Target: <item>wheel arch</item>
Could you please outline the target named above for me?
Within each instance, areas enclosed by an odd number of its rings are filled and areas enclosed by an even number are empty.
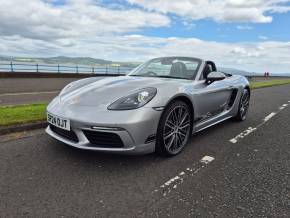
[[[250,97],[251,95],[251,90],[249,85],[246,85],[245,88],[246,89],[248,90]]]
[[[187,104],[189,107],[191,115],[192,128],[191,130],[192,132],[194,119],[195,115],[195,112],[194,105],[190,97],[185,94],[179,94],[177,95],[172,97],[167,103],[164,107],[164,110],[171,104],[176,101],[181,101]]]
[[[192,114],[193,116],[194,114],[194,108],[193,103],[190,97],[184,94],[180,94],[180,95],[173,96],[168,102],[165,106],[164,108],[168,107],[168,104],[169,106],[172,102],[177,101],[179,100],[184,102],[189,106],[190,110],[190,111]]]
[[[165,152],[165,149],[163,145],[159,143],[161,141],[157,139],[160,137],[160,130],[162,130],[160,123],[165,118],[164,115],[165,115],[167,110],[170,106],[171,105],[175,103],[173,102],[180,101],[181,101],[186,104],[189,108],[191,116],[191,121],[192,123],[190,131],[190,135],[191,135],[194,128],[193,119],[194,121],[194,110],[193,103],[190,97],[185,94],[179,93],[181,94],[178,94],[169,99],[163,108],[162,114],[160,117],[160,118],[157,130],[156,138],[155,151],[160,154],[163,155],[168,156],[169,154]]]

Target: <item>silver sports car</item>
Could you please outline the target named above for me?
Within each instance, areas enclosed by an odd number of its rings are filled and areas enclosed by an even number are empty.
[[[77,148],[91,150],[131,154],[143,154],[153,152],[163,155],[172,156],[182,151],[192,134],[230,118],[243,121],[246,117],[249,106],[250,94],[249,83],[246,77],[218,72],[214,62],[188,57],[163,57],[149,60],[132,71],[126,76],[112,77],[101,79],[96,77],[84,79],[70,83],[60,93],[47,107],[47,120],[49,124],[45,132],[60,141]]]

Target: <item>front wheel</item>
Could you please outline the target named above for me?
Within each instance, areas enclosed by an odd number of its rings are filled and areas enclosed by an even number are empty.
[[[239,105],[239,109],[237,114],[234,118],[236,119],[234,120],[240,121],[244,121],[246,118],[249,107],[250,99],[250,93],[248,89],[244,89],[242,93],[241,99]]]
[[[190,110],[187,104],[182,101],[175,101],[166,108],[160,120],[157,132],[156,151],[158,154],[166,156],[173,156],[181,152],[184,147],[187,143],[189,139],[191,132],[192,127],[191,116]]]

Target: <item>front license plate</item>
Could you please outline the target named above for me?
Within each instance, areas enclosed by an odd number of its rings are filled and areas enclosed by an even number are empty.
[[[64,129],[70,131],[70,120],[58,117],[54,115],[47,113],[47,122],[53,125],[62,129]]]

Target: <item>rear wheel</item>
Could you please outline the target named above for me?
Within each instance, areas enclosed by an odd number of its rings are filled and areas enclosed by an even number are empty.
[[[250,93],[248,89],[244,89],[243,91],[239,105],[239,109],[237,115],[235,117],[236,120],[240,121],[244,121],[246,118],[249,107],[250,97]]]
[[[157,132],[156,151],[159,154],[167,156],[173,156],[181,152],[184,147],[187,143],[190,136],[191,131],[192,127],[191,116],[190,110],[187,104],[182,101],[175,101],[166,108],[160,120]]]

